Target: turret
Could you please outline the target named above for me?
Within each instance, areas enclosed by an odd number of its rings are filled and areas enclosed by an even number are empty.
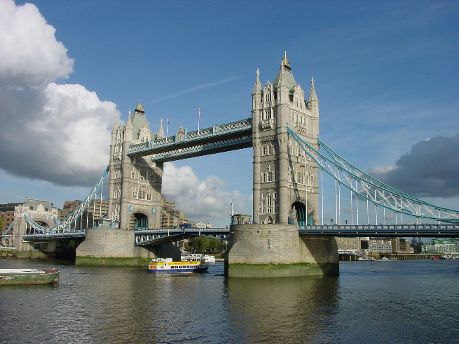
[[[126,124],[125,139],[127,141],[131,142],[133,137],[132,132],[133,127],[132,122],[131,110],[129,110],[128,115],[128,119]]]
[[[262,91],[260,79],[260,72],[258,68],[257,67],[256,74],[256,78],[255,83],[253,87],[252,94],[252,110],[259,109],[261,106]]]
[[[165,138],[164,130],[163,125],[163,118],[161,118],[160,121],[160,126],[158,130],[157,137],[157,139],[161,139]]]
[[[314,117],[319,117],[319,101],[316,93],[314,80],[312,77],[311,82],[311,86],[309,96],[307,101],[307,105],[308,109],[310,109]]]
[[[319,136],[319,101],[316,93],[314,80],[312,77],[311,82],[311,86],[309,96],[307,102],[307,106],[309,110],[310,110],[312,115],[311,118],[311,133],[314,140]]]

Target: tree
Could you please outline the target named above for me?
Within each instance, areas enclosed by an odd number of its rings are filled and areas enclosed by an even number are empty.
[[[214,238],[206,237],[199,237],[190,239],[189,243],[189,247],[188,249],[194,253],[217,253],[221,252],[225,250],[225,246],[223,240]]]

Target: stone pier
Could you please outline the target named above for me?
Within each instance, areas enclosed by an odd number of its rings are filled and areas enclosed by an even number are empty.
[[[245,224],[231,225],[230,244],[225,261],[225,274],[229,277],[239,277],[258,278],[339,275],[339,261],[336,240],[332,237],[310,236],[299,236],[297,225],[285,225],[275,224],[269,225]]]
[[[89,229],[86,233],[85,241],[78,246],[76,252],[76,265],[93,266],[138,266],[142,267],[146,266],[150,258],[163,257],[171,257],[180,260],[180,253],[179,249],[171,244],[164,244],[149,250],[145,248],[134,246],[134,231],[106,229]]]

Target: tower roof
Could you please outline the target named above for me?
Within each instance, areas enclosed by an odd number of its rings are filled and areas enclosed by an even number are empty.
[[[284,56],[282,59],[280,66],[280,70],[278,74],[273,83],[274,87],[279,87],[281,86],[286,87],[290,89],[296,86],[297,84],[293,75],[291,66],[288,60],[286,52],[284,52]]]
[[[139,133],[141,128],[145,127],[149,129],[149,126],[147,118],[146,118],[143,105],[140,102],[136,105],[134,113],[133,112],[130,116],[130,121],[132,125],[132,128],[133,138],[137,139]]]

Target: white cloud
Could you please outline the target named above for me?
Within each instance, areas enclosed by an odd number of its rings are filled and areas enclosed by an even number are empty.
[[[11,0],[0,0],[0,77],[22,82],[28,85],[40,85],[59,78],[66,78],[72,71],[74,61],[67,56],[67,50],[62,43],[56,40],[54,27],[48,24],[35,5],[29,4],[18,6]]]
[[[16,6],[11,0],[0,0],[0,120],[2,124],[2,135],[0,135],[0,167],[13,175],[44,180],[61,185],[91,185],[102,172],[108,161],[108,154],[110,139],[110,126],[119,115],[114,103],[100,100],[96,94],[77,84],[58,84],[57,80],[68,77],[73,67],[73,59],[68,57],[67,50],[62,43],[56,40],[54,27],[48,24],[35,6],[31,4]]]
[[[390,165],[386,165],[388,166],[381,166],[373,168],[370,170],[370,174],[374,174],[379,175],[388,173],[395,169],[397,167]]]
[[[236,191],[224,191],[225,182],[219,178],[214,176],[201,180],[195,174],[190,166],[177,167],[171,163],[166,163],[164,167],[163,182],[163,187],[162,192],[167,198],[175,201],[177,208],[185,212],[189,218],[195,221],[203,221],[212,223],[215,225],[226,225],[230,223],[231,207],[231,201],[233,201],[236,212],[251,213],[251,197]]]

